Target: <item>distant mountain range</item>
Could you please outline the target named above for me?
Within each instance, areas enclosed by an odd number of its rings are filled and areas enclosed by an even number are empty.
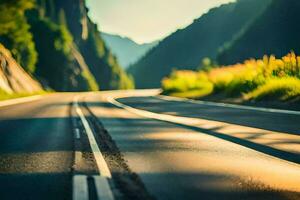
[[[266,54],[274,54],[277,56],[282,56],[293,49],[296,53],[300,51],[300,26],[299,22],[300,18],[298,12],[300,8],[300,0],[237,0],[237,2],[223,5],[212,9],[207,13],[197,19],[189,26],[172,34],[163,40],[140,60],[127,70],[134,76],[137,88],[147,88],[160,87],[160,83],[161,79],[169,74],[174,69],[198,69],[203,58],[208,57],[216,61],[220,64],[230,64],[242,61],[249,58],[259,58]]]
[[[117,57],[118,61],[122,67],[126,68],[135,63],[151,49],[158,44],[158,41],[152,42],[153,43],[138,44],[129,38],[111,34],[105,33],[101,33],[101,35],[107,46],[109,47],[113,54]]]

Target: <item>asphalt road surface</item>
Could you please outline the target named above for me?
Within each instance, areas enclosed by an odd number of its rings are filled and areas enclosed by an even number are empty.
[[[99,152],[95,152],[95,146],[99,147],[112,176],[106,178],[108,186],[105,190],[111,191],[114,199],[150,199],[167,200],[196,199],[300,199],[300,115],[296,113],[273,112],[191,102],[152,95],[158,94],[156,90],[147,90],[143,91],[124,91],[89,93],[62,93],[46,95],[35,101],[0,107],[0,200],[13,199],[19,200],[28,199],[80,199],[73,193],[80,194],[85,183],[89,194],[86,199],[97,199],[98,186],[103,188],[96,180],[102,176]],[[78,175],[89,177],[87,182],[73,182]],[[81,112],[87,121],[80,117]],[[89,132],[96,138],[90,138]]]

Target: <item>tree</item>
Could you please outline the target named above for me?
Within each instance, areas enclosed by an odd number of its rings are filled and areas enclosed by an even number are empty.
[[[33,7],[35,2],[32,0],[0,0],[0,42],[7,48],[11,51],[13,56],[17,61],[27,72],[32,73],[35,71],[35,65],[37,61],[37,54],[33,40],[32,35],[29,31],[30,27],[26,19],[25,15],[25,11]]]

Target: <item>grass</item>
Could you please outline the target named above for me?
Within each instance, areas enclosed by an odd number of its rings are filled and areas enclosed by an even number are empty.
[[[200,97],[207,96],[208,93],[210,93],[209,91],[205,92],[207,91],[199,90],[191,90],[193,91],[180,92],[176,92],[168,94],[175,97],[180,97],[187,98],[196,99]]]
[[[259,87],[253,91],[247,94],[243,97],[247,100],[255,99],[256,100],[276,100],[285,101],[294,100],[300,97],[300,80],[296,78],[290,78],[272,79],[268,81],[267,82],[267,83]]]
[[[208,78],[206,74],[202,72],[195,72],[187,70],[183,70],[181,71],[173,71],[170,77],[169,78],[165,78],[162,82],[163,88],[164,93],[167,94],[174,96],[181,97],[194,98],[202,96],[205,96],[213,92],[213,85],[212,83],[208,81]]]
[[[163,79],[162,84],[163,93],[169,95],[180,97],[195,98],[199,98],[211,95],[220,94],[223,96],[232,98],[233,97],[242,98],[246,101],[294,101],[300,98],[300,56],[296,56],[293,52],[279,59],[274,56],[265,56],[261,59],[254,59],[246,60],[244,63],[227,66],[213,67],[205,71],[191,71],[187,70],[173,71],[170,76]]]
[[[45,94],[49,92],[44,91],[32,93],[13,93],[11,94],[7,93],[4,91],[0,89],[0,101],[2,101],[6,100],[19,98],[31,96]]]

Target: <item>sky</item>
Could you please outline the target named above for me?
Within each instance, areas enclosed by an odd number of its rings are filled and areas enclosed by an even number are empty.
[[[128,37],[139,43],[146,43],[161,39],[165,37],[180,28],[183,28],[192,23],[194,19],[199,17],[210,9],[224,3],[231,2],[235,0],[86,0],[90,11],[89,12],[90,17],[98,24],[100,31]]]

